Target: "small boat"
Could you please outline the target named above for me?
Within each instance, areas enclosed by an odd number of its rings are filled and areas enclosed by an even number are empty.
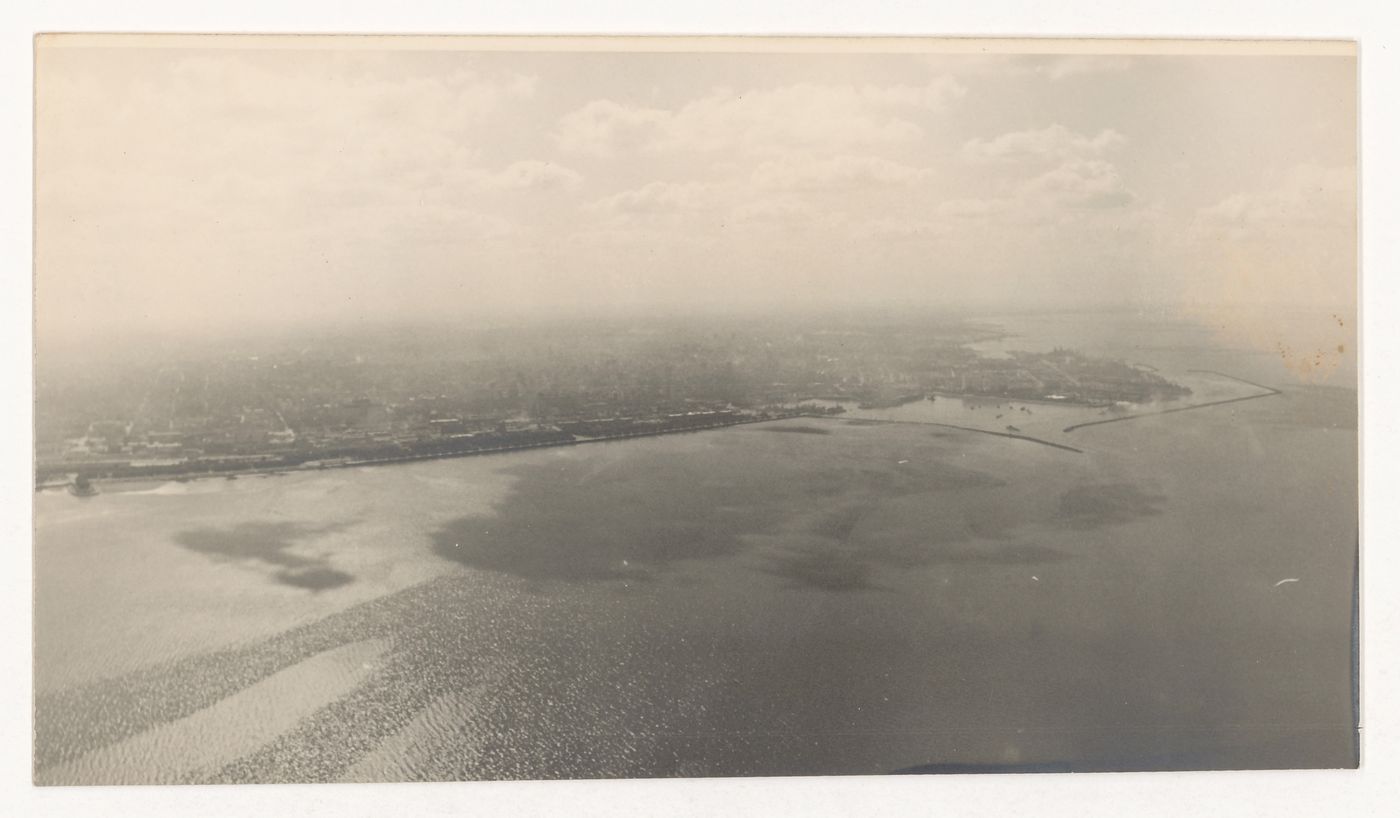
[[[1017,427],[1013,425],[1007,425],[1006,427],[1007,431],[1012,432],[1020,432],[1021,430]]]
[[[95,496],[98,492],[96,488],[87,477],[78,474],[69,485],[69,490],[74,496],[81,497],[86,497]]]

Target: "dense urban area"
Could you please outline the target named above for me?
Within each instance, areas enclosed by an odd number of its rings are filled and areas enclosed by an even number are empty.
[[[500,327],[381,330],[318,334],[125,353],[102,349],[39,360],[37,384],[37,480],[41,486],[106,478],[195,476],[411,460],[693,430],[805,414],[842,412],[837,400],[875,409],[944,394],[1102,406],[1173,398],[1189,393],[1148,368],[1061,350],[980,354],[974,344],[1000,338],[996,327],[930,321],[833,318],[816,325],[776,319],[731,324],[628,321]]]

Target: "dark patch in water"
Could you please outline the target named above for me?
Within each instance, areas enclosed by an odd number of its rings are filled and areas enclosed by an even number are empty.
[[[826,435],[830,434],[830,430],[821,428],[809,426],[769,426],[767,427],[762,427],[758,430],[767,432],[790,433],[821,435]]]
[[[767,555],[764,571],[788,579],[792,585],[829,591],[851,591],[877,588],[871,579],[878,571],[894,571],[938,565],[1028,565],[1069,560],[1073,555],[1045,546],[1008,542],[1008,534],[1017,523],[1000,518],[983,521],[983,509],[951,500],[930,514],[926,505],[920,509],[921,516],[899,525],[888,506],[881,514],[881,500],[868,497],[863,501],[850,502],[808,518],[795,542]],[[863,529],[861,522],[874,513],[878,515],[876,525]]]
[[[860,520],[866,514],[867,508],[860,506],[854,506],[841,509],[827,515],[813,527],[814,532],[819,536],[838,541],[844,541],[849,540]]]
[[[432,535],[432,547],[439,556],[476,568],[533,580],[625,581],[650,579],[682,562],[728,558],[750,547],[744,535],[766,534],[799,520],[805,537],[829,540],[838,546],[855,537],[861,517],[881,502],[942,491],[999,485],[991,476],[925,458],[919,464],[897,465],[897,452],[880,456],[881,467],[804,470],[785,458],[736,458],[729,448],[703,448],[677,455],[633,453],[624,460],[602,466],[590,459],[562,460],[545,465],[521,465],[510,471],[519,478],[510,494],[488,515],[453,519]],[[792,572],[806,582],[834,590],[862,586],[863,576],[831,567],[829,557],[806,561],[800,557],[789,569],[780,557],[772,573]],[[833,436],[831,445],[869,460],[864,445]]]
[[[288,585],[304,588],[315,591],[324,590],[341,586],[353,582],[353,576],[347,573],[327,567],[314,567],[301,570],[279,572],[274,576],[278,581]]]
[[[334,524],[318,527],[292,522],[252,522],[221,529],[208,528],[179,532],[174,539],[179,545],[217,560],[232,562],[257,562],[283,569],[270,574],[273,580],[282,584],[318,591],[338,587],[353,581],[354,576],[332,568],[326,556],[310,557],[290,552],[291,547],[299,541],[334,533],[348,528],[350,524]]]
[[[802,549],[794,549],[775,556],[763,571],[785,578],[795,587],[803,587],[839,592],[874,589],[869,579],[876,563],[862,554],[832,545],[825,545]]]
[[[873,426],[882,425],[883,421],[862,419],[848,419],[843,421],[844,425],[855,426]]]
[[[928,564],[984,564],[1025,565],[1058,562],[1071,558],[1071,555],[1057,549],[1036,545],[999,545],[985,548],[972,547],[929,552]]]
[[[877,589],[870,579],[876,569],[894,569],[940,565],[1030,565],[1070,560],[1071,555],[1049,547],[1034,545],[999,544],[986,546],[958,546],[928,545],[917,548],[896,548],[873,545],[850,547],[831,541],[788,549],[769,558],[765,572],[789,579],[792,585],[830,591],[845,591]]]
[[[716,515],[713,510],[735,499],[732,487],[692,483],[685,492],[648,480],[598,480],[589,475],[587,463],[571,462],[548,467],[524,466],[513,471],[523,477],[493,517],[470,517],[453,520],[432,535],[434,549],[440,556],[475,567],[533,579],[593,580],[642,579],[678,560],[720,558],[738,551],[744,506],[734,515]]]
[[[1139,518],[1160,514],[1166,500],[1164,496],[1146,493],[1133,484],[1117,483],[1083,486],[1069,490],[1062,495],[1059,502],[1060,520],[1071,527],[1085,529],[1128,522]]]

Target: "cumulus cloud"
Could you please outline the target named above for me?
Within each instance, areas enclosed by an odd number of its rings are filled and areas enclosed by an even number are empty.
[[[463,69],[429,77],[379,75],[349,54],[325,63],[288,58],[286,66],[224,53],[179,59],[142,82],[110,83],[100,75],[71,72],[48,82],[43,89],[40,122],[50,134],[39,157],[64,156],[61,173],[44,173],[45,193],[58,197],[104,196],[106,191],[85,184],[81,190],[64,185],[113,167],[142,186],[127,193],[159,204],[175,196],[190,204],[207,200],[221,207],[236,206],[244,200],[223,198],[245,193],[258,197],[245,202],[265,207],[270,199],[302,197],[324,208],[354,202],[366,193],[392,198],[399,190],[431,186],[440,175],[473,166],[480,160],[472,139],[483,121],[506,105],[533,96],[536,80],[521,74],[487,75]]]
[[[724,200],[726,191],[722,186],[710,183],[693,182],[653,182],[638,188],[624,191],[593,201],[587,205],[587,209],[596,213],[626,216],[701,210],[717,206]]]
[[[1103,160],[1070,160],[1047,172],[1031,179],[1022,185],[1019,192],[1021,197],[1033,200],[1044,206],[1098,209],[1116,208],[1129,205],[1135,198],[1126,187],[1115,166]]]
[[[762,90],[738,91],[720,88],[671,110],[625,105],[608,100],[595,100],[561,117],[555,136],[562,150],[607,157],[634,147],[655,152],[703,152],[741,151],[752,154],[776,154],[787,150],[807,148],[834,150],[851,147],[910,142],[924,135],[921,126],[898,113],[903,110],[941,110],[965,93],[965,88],[951,77],[942,76],[921,85],[830,85],[800,83]]]
[[[964,143],[960,153],[966,163],[983,169],[976,171],[994,184],[995,196],[952,199],[939,204],[938,213],[947,219],[985,226],[996,224],[1011,225],[1057,224],[1063,226],[1085,222],[1092,212],[1120,210],[1135,204],[1137,197],[1127,186],[1116,165],[1106,157],[1128,142],[1124,136],[1112,128],[1090,135],[1074,131],[1056,123],[1043,128],[1008,132],[992,138],[975,138]]]
[[[858,187],[917,184],[933,178],[935,174],[932,169],[915,167],[875,156],[837,155],[833,156],[790,156],[761,163],[752,174],[753,183],[760,188],[783,190],[827,190]]]
[[[36,125],[44,133],[36,159],[36,263],[57,271],[39,284],[46,303],[71,305],[74,314],[100,317],[115,304],[146,311],[176,325],[203,314],[293,317],[331,292],[345,292],[343,311],[419,299],[432,288],[395,286],[398,270],[440,283],[461,271],[464,258],[483,259],[515,242],[522,224],[500,210],[482,181],[505,187],[543,184],[550,175],[528,164],[481,173],[483,124],[507,117],[534,96],[536,81],[523,73],[460,68],[422,72],[379,55],[361,53],[205,51],[194,57],[178,51],[135,49],[121,62],[82,48],[45,54]],[[93,288],[89,269],[106,269],[106,290]]]
[[[790,195],[778,195],[746,201],[733,209],[733,218],[738,222],[784,221],[794,219],[810,220],[821,216],[823,212],[804,199]]]
[[[884,217],[852,221],[849,231],[854,238],[863,240],[886,241],[919,241],[946,235],[949,229],[947,223],[937,218]]]
[[[862,191],[878,194],[883,190],[914,187],[935,177],[933,169],[916,167],[879,157],[841,154],[830,156],[803,154],[759,162],[750,173],[721,174],[709,181],[658,181],[598,198],[585,206],[588,211],[622,218],[716,211],[740,222],[812,218],[824,210],[830,212],[835,203],[822,197],[835,193],[854,193]]]
[[[1114,129],[1104,129],[1092,137],[1075,132],[1059,124],[1053,124],[1042,129],[1011,132],[989,139],[972,139],[965,143],[962,150],[963,157],[973,162],[994,162],[1028,160],[1051,160],[1102,155],[1123,145],[1127,139]]]
[[[950,219],[980,219],[988,217],[1006,210],[1010,203],[1009,199],[952,199],[940,203],[937,211],[940,216]]]
[[[653,134],[673,117],[673,113],[664,110],[624,105],[607,99],[593,100],[580,108],[565,114],[560,120],[555,136],[556,142],[561,149],[567,152],[597,156],[611,156],[620,149],[634,145],[638,139]]]
[[[946,222],[959,222],[986,227],[994,225],[1057,223],[1063,225],[1089,218],[1093,211],[1121,210],[1135,204],[1138,198],[1126,186],[1115,166],[1107,161],[1073,159],[1011,184],[1004,195],[982,198],[959,198],[942,201],[936,208],[937,215]]]
[[[540,160],[525,160],[513,163],[495,173],[484,173],[480,179],[480,184],[485,188],[512,190],[569,190],[577,188],[583,178],[581,174],[567,167]]]
[[[831,56],[629,54],[610,56],[628,66],[626,75],[554,54],[484,54],[127,50],[118,57],[85,49],[40,49],[36,125],[36,263],[41,297],[71,308],[73,326],[140,311],[180,326],[215,302],[230,315],[352,314],[363,308],[429,312],[550,298],[567,305],[651,288],[658,302],[689,303],[697,273],[728,276],[724,298],[792,298],[789,274],[838,299],[931,292],[934,281],[997,297],[1129,295],[1154,275],[1161,297],[1173,297],[1188,269],[1212,286],[1201,299],[1235,298],[1216,286],[1231,269],[1241,298],[1255,298],[1278,280],[1305,294],[1333,290],[1354,268],[1355,213],[1353,75],[1337,60],[1270,73],[1213,58],[1154,61],[1152,77],[1137,76],[1134,58],[1041,55]],[[1045,117],[1008,128],[1005,116],[1032,100]],[[1149,78],[1165,99],[1124,90]],[[1268,166],[1318,162],[1269,176]],[[1159,117],[1164,104],[1181,116]]]
[[[1341,327],[1328,311],[1339,310],[1344,314],[1355,307],[1357,266],[1356,167],[1299,164],[1265,179],[1255,188],[1234,193],[1198,210],[1185,233],[1190,253],[1185,295],[1203,312],[1229,328],[1233,340],[1247,342],[1280,354],[1283,362],[1304,378],[1325,377],[1343,362],[1341,345],[1351,348],[1351,326]],[[1224,312],[1222,305],[1257,305],[1270,302],[1303,305],[1318,312],[1306,321],[1270,310],[1248,309],[1242,314]]]
[[[1332,167],[1304,164],[1289,169],[1272,186],[1259,190],[1236,193],[1201,209],[1196,216],[1198,224],[1207,228],[1226,229],[1241,232],[1264,230],[1275,231],[1292,231],[1301,227],[1332,228],[1353,226],[1355,217],[1356,175],[1354,168]]]

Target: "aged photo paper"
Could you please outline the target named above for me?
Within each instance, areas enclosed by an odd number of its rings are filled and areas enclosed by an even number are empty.
[[[48,34],[35,41],[34,783],[51,786],[1333,769],[1359,766],[1358,279],[1357,50],[1352,42],[872,38],[313,36]]]

